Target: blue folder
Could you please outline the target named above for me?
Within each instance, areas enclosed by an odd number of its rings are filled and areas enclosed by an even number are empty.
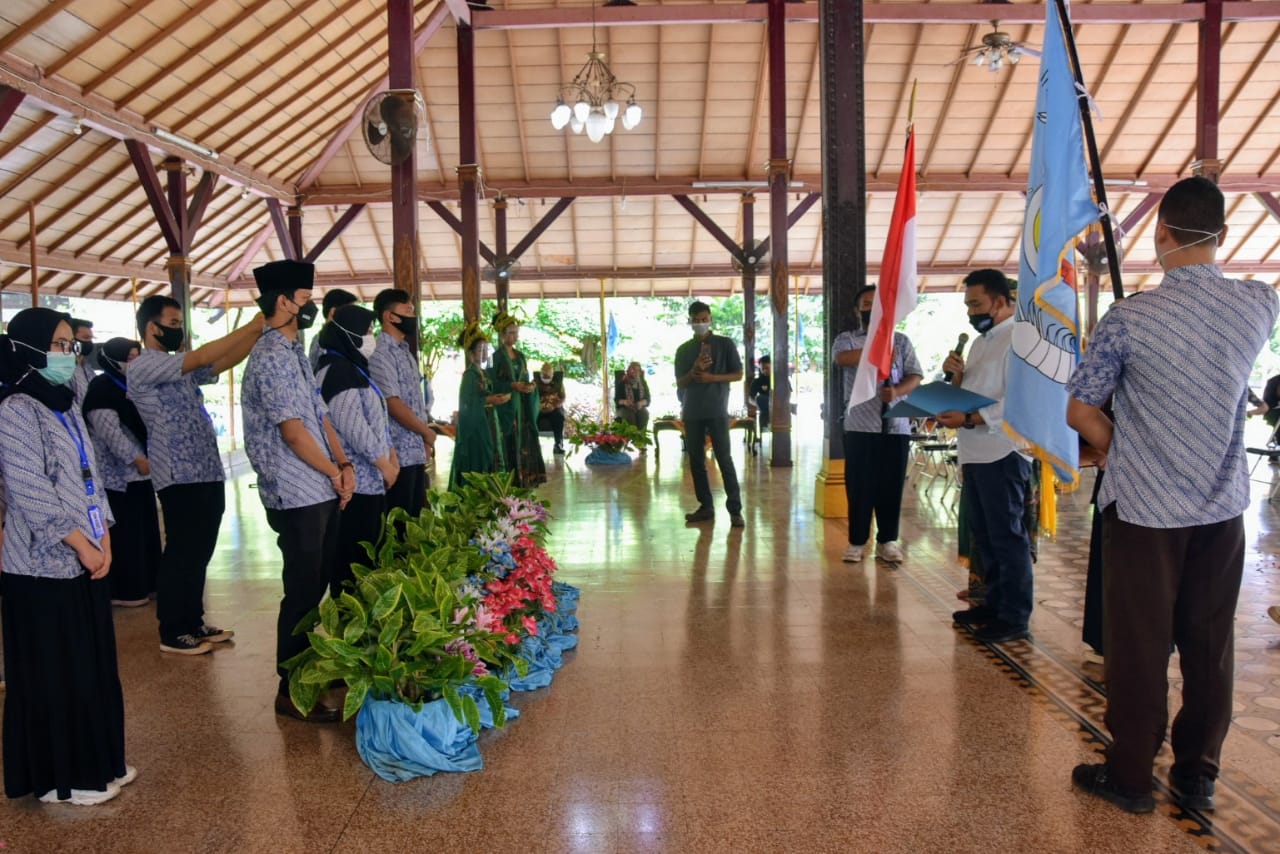
[[[931,417],[945,411],[974,412],[981,408],[994,404],[995,400],[958,387],[942,380],[923,385],[912,391],[908,397],[896,403],[885,412],[885,417]]]

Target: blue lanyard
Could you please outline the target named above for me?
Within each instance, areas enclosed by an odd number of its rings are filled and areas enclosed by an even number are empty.
[[[87,451],[83,436],[80,430],[78,422],[73,419],[69,422],[64,413],[55,411],[55,415],[62,424],[75,445],[78,453],[81,471],[85,486],[86,495],[92,497],[95,493],[92,472],[87,455]]]
[[[127,393],[128,389],[126,384],[122,382],[114,376],[109,373],[104,372],[105,375],[116,385],[123,391]]]
[[[324,349],[323,354],[344,359],[367,381],[378,396],[383,405],[385,418],[387,423],[386,428],[386,433],[389,444],[393,445],[390,428],[390,417],[385,396],[381,391],[379,387],[369,374],[358,366],[354,361],[341,352]]]

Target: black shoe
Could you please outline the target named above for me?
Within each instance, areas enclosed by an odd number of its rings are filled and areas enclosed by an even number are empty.
[[[1172,794],[1184,807],[1202,812],[1215,811],[1215,781],[1207,776],[1181,777],[1171,773],[1168,781]]]
[[[330,723],[339,721],[341,717],[341,711],[318,702],[309,713],[304,714],[296,707],[287,693],[278,693],[275,700],[275,710],[276,714],[293,718],[304,722],[317,723]]]
[[[565,451],[561,445],[557,445],[554,447],[553,454],[556,455],[564,455]]]
[[[699,507],[699,509],[685,515],[686,522],[691,523],[707,521],[713,521],[715,517],[715,513],[713,508],[703,507]]]
[[[985,606],[978,606],[953,612],[952,617],[955,624],[965,626],[981,625],[993,622],[998,619],[995,611]]]
[[[1112,782],[1107,764],[1081,764],[1074,768],[1072,774],[1072,783],[1084,792],[1107,801],[1128,812],[1138,814],[1150,813],[1154,810],[1155,802],[1151,794],[1122,789]]]
[[[743,517],[740,513],[731,514],[731,528],[745,528],[745,521]]]
[[[1002,644],[1022,640],[1029,639],[1031,635],[1028,626],[1016,626],[998,619],[972,631],[974,635],[980,641],[990,644]]]

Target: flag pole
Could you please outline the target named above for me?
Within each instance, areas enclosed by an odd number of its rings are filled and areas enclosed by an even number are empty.
[[[1077,101],[1081,116],[1085,141],[1094,182],[1094,191],[1098,204],[1109,212],[1101,218],[1101,225],[1107,256],[1114,297],[1119,300],[1124,298],[1118,250],[1107,203],[1105,184],[1102,172],[1099,152],[1091,118],[1088,92],[1085,87],[1076,45],[1066,5],[1066,0],[1054,0],[1077,88]]]

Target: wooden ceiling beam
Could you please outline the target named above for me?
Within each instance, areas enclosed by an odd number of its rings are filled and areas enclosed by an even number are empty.
[[[154,4],[157,0],[136,0],[128,5],[113,18],[98,28],[86,39],[58,59],[48,65],[44,70],[47,75],[56,75],[66,66],[75,60],[84,56],[84,54],[117,29],[140,15],[148,7]]]
[[[7,50],[29,36],[46,23],[54,18],[72,4],[76,0],[52,0],[0,39],[0,53]]]
[[[758,143],[760,135],[760,125],[765,114],[768,82],[768,31],[766,27],[761,32],[754,104],[747,142],[747,151],[742,173],[742,179],[749,179],[754,175],[761,175],[766,171],[762,168],[753,171],[753,167],[757,165]],[[758,164],[763,168],[763,163]]]
[[[162,266],[150,266],[99,260],[63,251],[36,249],[36,264],[39,269],[62,273],[96,276],[121,277],[133,277],[147,281],[162,282],[167,289],[169,282],[168,270]],[[10,241],[0,241],[0,263],[25,268],[30,267],[30,253],[28,247],[20,247]],[[213,287],[224,287],[225,283],[213,277],[193,271],[193,283]]]
[[[920,179],[925,178],[932,162],[932,155],[946,134],[945,123],[953,105],[960,101],[956,94],[961,76],[965,69],[965,63],[957,62],[953,64],[952,74],[939,116],[933,125],[928,145],[923,158],[918,161],[917,172]],[[975,25],[969,28],[964,44],[971,44],[979,36],[979,27]]]
[[[77,142],[81,140],[83,136],[68,134],[66,138],[50,149],[41,151],[34,161],[0,188],[0,198],[6,198],[11,194],[24,182],[32,177],[57,159]],[[100,153],[111,146],[110,142],[97,148],[95,154]]]
[[[887,129],[875,170],[867,174],[878,178],[883,169],[890,151],[898,150],[892,143],[897,137],[896,128],[904,126],[902,119],[904,113],[910,109],[911,88],[915,78],[914,71],[923,42],[924,24],[916,26],[910,58],[905,68],[897,99],[894,120]],[[869,147],[865,150],[870,151]]]
[[[1164,65],[1164,59],[1176,41],[1180,31],[1179,26],[1170,26],[1161,44],[1134,92],[1145,92]],[[1110,135],[1101,150],[1101,162],[1105,163],[1112,148],[1124,138],[1126,133],[1126,126],[1143,99],[1134,97],[1129,100],[1119,119],[1111,126]]]
[[[42,217],[41,227],[45,229],[71,212],[80,213],[80,206],[89,198],[97,193],[110,182],[120,177],[130,167],[130,161],[126,158],[118,168],[106,173],[86,189],[80,192],[68,203],[50,215]],[[55,181],[50,190],[34,200],[39,207],[53,194],[64,188],[73,176],[83,172],[83,165],[79,163],[71,164],[65,174]],[[26,215],[25,210],[19,209],[8,217],[0,221],[0,233]],[[113,139],[108,145],[99,148],[98,156],[115,147]],[[25,238],[21,238],[19,244],[25,243]]]
[[[176,33],[187,24],[217,4],[221,0],[202,0],[195,5],[185,9],[181,15],[140,44],[128,51],[114,64],[104,69],[84,86],[85,91],[94,92],[104,83],[117,75],[132,63],[150,55],[152,50],[159,44],[171,41]]]

